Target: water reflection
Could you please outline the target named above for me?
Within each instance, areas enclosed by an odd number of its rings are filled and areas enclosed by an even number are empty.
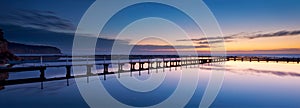
[[[245,71],[257,73],[262,73],[271,74],[279,76],[287,76],[300,77],[300,74],[296,72],[289,72],[279,71],[265,70],[261,70],[249,68],[250,69],[246,69]]]
[[[239,74],[244,75],[248,73],[266,74],[270,74],[282,77],[287,76],[300,77],[300,73],[296,72],[281,71],[265,70],[255,69],[251,68],[245,69],[232,69],[226,68],[226,70],[225,68],[226,72],[230,72]],[[222,70],[220,69],[219,69],[215,67],[203,67],[200,69],[207,70]],[[217,65],[212,65],[215,66]],[[225,69],[221,69],[223,70]]]
[[[252,65],[248,66],[244,64],[248,64],[249,63],[237,62],[228,62],[226,63],[226,67],[225,69],[221,68],[222,69],[218,68],[221,66],[219,64],[207,65],[205,67],[201,67],[200,69],[205,70],[220,70],[218,71],[224,70],[227,72],[235,73],[238,74],[242,75],[251,74],[253,75],[254,73],[257,74],[268,74],[275,75],[280,77],[289,76],[296,77],[300,77],[300,73],[290,69],[289,66],[286,68],[282,68],[282,66],[287,65],[285,64],[281,64],[281,68],[280,70],[280,67],[273,66],[275,67],[269,67],[266,65],[272,65],[273,64],[257,63],[253,63],[261,66],[258,66],[263,69],[255,68],[257,69],[253,68],[253,64]],[[294,70],[295,69],[299,66],[297,65],[294,66]],[[277,63],[276,65],[278,65]]]
[[[297,64],[284,64],[262,63],[238,62],[234,62],[228,61],[226,64],[225,72],[226,71],[224,83],[220,92],[216,100],[212,105],[212,107],[300,107],[300,94],[299,92],[300,86],[298,82],[300,82],[300,66]],[[185,66],[181,71],[180,69],[176,70],[173,67],[171,71],[166,68],[167,77],[166,82],[150,94],[149,95],[130,92],[130,93],[135,95],[129,95],[129,90],[125,89],[121,89],[123,85],[116,83],[118,79],[117,74],[108,76],[106,81],[100,76],[101,81],[109,92],[112,94],[115,99],[132,106],[145,106],[156,103],[168,97],[168,95],[172,93],[177,84],[180,79],[180,74],[175,74],[179,72],[199,73],[199,79],[197,87],[193,96],[186,107],[197,107],[199,104],[209,78],[212,69],[219,71],[223,71],[218,63],[208,64],[196,66],[192,66],[186,69]],[[70,86],[66,86],[66,80],[59,81],[53,81],[45,83],[43,90],[39,89],[39,83],[36,83],[21,85],[8,86],[0,92],[0,104],[6,107],[10,107],[13,105],[20,107],[24,101],[36,107],[49,102],[54,103],[75,106],[88,107],[78,91],[76,84],[72,79],[70,82]],[[133,76],[131,77],[129,73],[121,73],[120,79],[133,78],[141,80],[147,80],[149,77],[147,71],[143,71],[140,77],[137,72],[133,73]],[[0,76],[1,81],[8,79],[8,73],[2,72]],[[157,74],[156,70],[150,71],[150,75],[162,75],[158,73],[163,73],[161,68]],[[87,83],[85,80],[78,83],[90,84],[100,80],[91,80]],[[25,96],[29,98],[18,98],[16,102],[16,97],[21,97]],[[49,71],[49,73],[58,71],[54,69]],[[51,104],[50,107],[58,107],[54,104]],[[32,103],[37,101],[41,103]],[[179,98],[178,101],[182,101]]]
[[[114,78],[110,80],[102,81],[104,80],[101,81],[105,88],[110,94],[112,97],[116,99],[120,102],[124,103],[124,104],[136,107],[144,107],[158,104],[158,103],[162,102],[170,96],[171,96],[174,91],[176,88],[179,80],[173,80],[176,79],[180,79],[180,73],[176,72],[167,72],[167,74],[168,74],[164,80],[159,86],[160,87],[155,88],[151,91],[147,92],[135,91],[128,88],[124,85],[117,80],[119,79]],[[171,77],[173,76],[169,74],[177,74],[176,77],[178,78]],[[144,84],[144,86],[147,86],[149,84]],[[161,74],[154,74],[157,75],[163,75]],[[133,80],[129,80],[129,82],[131,81],[135,81]],[[136,82],[132,82],[133,85]]]
[[[299,64],[262,63],[255,62],[249,63],[251,62],[226,62],[226,73],[225,78],[222,89],[214,103],[211,107],[299,107],[300,105],[299,100],[300,94],[298,91],[300,87],[298,82],[300,81],[299,74],[298,70],[300,69]],[[218,68],[213,66],[207,66],[202,69],[206,70]]]

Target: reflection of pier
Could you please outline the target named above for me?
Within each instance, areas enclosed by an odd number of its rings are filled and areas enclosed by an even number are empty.
[[[278,63],[278,62],[293,63],[298,63],[299,65],[299,61],[300,59],[298,58],[292,58],[276,57],[244,57],[230,56],[231,57],[227,57],[227,61],[244,61],[255,62],[259,62],[263,61],[268,62],[274,62]]]
[[[139,59],[138,61],[130,60],[126,62],[113,62],[113,61],[105,63],[105,58],[102,63],[97,63],[97,62],[93,64],[84,63],[80,64],[73,64],[73,65],[66,63],[67,64],[57,65],[44,65],[42,64],[38,66],[26,66],[20,67],[4,68],[0,68],[0,72],[8,72],[10,73],[15,72],[13,73],[20,72],[26,72],[39,71],[40,75],[36,78],[17,79],[9,80],[4,81],[6,82],[1,82],[3,86],[4,85],[12,85],[29,83],[40,82],[52,81],[59,80],[67,79],[67,85],[69,85],[68,80],[68,79],[77,77],[75,78],[94,76],[100,76],[100,75],[104,77],[104,80],[106,80],[106,75],[111,74],[118,74],[119,78],[121,73],[130,73],[131,77],[132,76],[132,72],[139,72],[139,75],[141,75],[141,71],[148,71],[148,75],[150,73],[150,69],[163,69],[165,72],[165,68],[169,68],[171,70],[172,67],[178,67],[192,65],[202,64],[216,62],[226,61],[227,60],[221,57],[182,57],[180,58],[163,58]],[[46,70],[49,68],[58,68],[56,67],[61,67],[65,68],[65,76],[61,77],[51,78],[47,78],[45,75]],[[71,72],[73,66],[82,66],[86,67],[86,73],[81,75],[72,75]],[[97,73],[92,73],[92,68],[95,66],[103,66],[103,72]],[[117,71],[109,71],[109,69],[112,65],[117,66]],[[125,64],[130,65],[130,68],[126,70],[124,67]],[[70,60],[66,60],[65,62],[70,62]],[[41,86],[43,89],[43,82]],[[138,65],[138,68],[135,67]]]

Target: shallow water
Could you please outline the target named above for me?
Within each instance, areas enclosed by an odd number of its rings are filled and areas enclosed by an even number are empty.
[[[253,62],[238,62],[231,61],[224,63],[219,63],[200,65],[186,66],[169,69],[170,68],[166,68],[163,73],[163,69],[151,70],[149,75],[147,71],[142,71],[140,77],[137,71],[131,77],[129,73],[121,73],[119,79],[117,74],[113,75],[107,75],[107,80],[103,80],[103,76],[85,78],[69,79],[70,85],[67,87],[67,81],[65,80],[46,82],[43,83],[44,89],[41,89],[41,83],[22,84],[18,85],[7,86],[2,90],[0,92],[0,103],[1,107],[88,107],[92,105],[90,101],[86,103],[84,98],[81,93],[88,94],[79,91],[78,87],[92,87],[100,83],[105,89],[92,92],[95,102],[105,105],[114,106],[118,105],[129,106],[147,106],[158,105],[163,106],[165,102],[167,106],[173,106],[198,107],[202,98],[204,92],[211,74],[212,70],[223,72],[225,71],[224,81],[221,89],[211,107],[300,107],[300,71],[300,64]],[[54,74],[60,73],[65,74],[63,68],[54,68],[46,71],[47,77],[55,77]],[[21,76],[27,76],[23,73],[10,74],[10,79],[18,78]],[[196,87],[192,85],[194,81],[186,81],[182,83],[183,78],[194,79],[198,79]],[[39,75],[39,72],[31,72],[30,75]],[[224,70],[220,70],[220,65],[225,65]],[[101,102],[109,101],[109,103],[101,103]],[[110,96],[108,98],[104,96]]]

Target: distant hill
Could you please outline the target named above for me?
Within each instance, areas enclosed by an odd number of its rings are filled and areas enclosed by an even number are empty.
[[[29,45],[12,42],[9,42],[8,44],[8,48],[12,53],[17,54],[61,54],[61,50],[55,47],[49,46],[33,45]]]

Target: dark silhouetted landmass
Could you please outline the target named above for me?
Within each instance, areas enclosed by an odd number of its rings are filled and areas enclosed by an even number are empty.
[[[8,42],[8,48],[12,53],[17,54],[61,54],[61,53],[60,49],[56,48],[57,47],[48,46],[32,45],[27,45],[19,43],[12,42]]]

